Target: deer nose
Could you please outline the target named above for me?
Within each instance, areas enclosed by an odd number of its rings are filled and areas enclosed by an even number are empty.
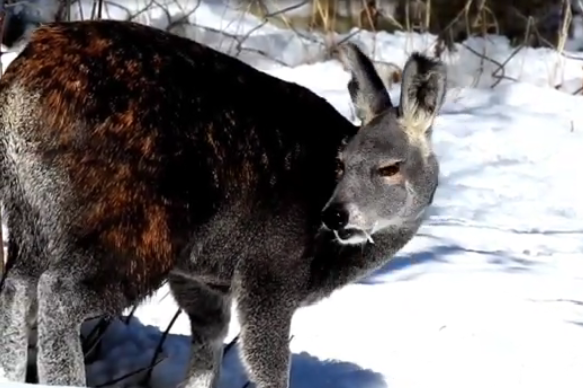
[[[337,231],[341,230],[348,224],[349,216],[348,212],[345,206],[341,203],[333,203],[328,206],[323,210],[322,215],[322,221],[325,226],[331,230]]]

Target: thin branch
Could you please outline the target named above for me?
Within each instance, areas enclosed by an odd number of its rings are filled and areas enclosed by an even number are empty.
[[[163,345],[168,335],[170,330],[182,312],[179,308],[170,322],[164,332],[157,344],[154,354],[147,372],[142,381],[143,384],[147,384],[150,379],[153,368],[156,364],[156,360],[158,356],[162,351]]]

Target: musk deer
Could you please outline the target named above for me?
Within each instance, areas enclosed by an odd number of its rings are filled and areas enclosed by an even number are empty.
[[[338,55],[352,74],[348,89],[362,123],[353,125],[329,103],[306,88],[276,78],[204,45],[147,26],[126,22],[105,20],[47,24],[39,27],[0,79],[0,190],[9,230],[8,273],[0,301],[0,374],[12,380],[25,380],[28,321],[38,317],[38,376],[41,384],[85,386],[86,378],[79,336],[83,319],[117,313],[155,292],[166,278],[178,304],[191,319],[192,349],[185,387],[216,388],[232,300],[236,301],[241,327],[241,357],[251,380],[260,388],[287,388],[289,383],[289,333],[293,312],[380,268],[416,234],[438,185],[438,162],[431,145],[431,127],[445,97],[445,65],[418,53],[411,55],[404,68],[400,106],[394,106],[371,62],[354,43],[341,44]]]

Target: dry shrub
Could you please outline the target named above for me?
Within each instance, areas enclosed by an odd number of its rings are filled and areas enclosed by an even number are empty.
[[[438,35],[450,49],[453,43],[462,41],[470,36],[482,36],[488,34],[498,34],[508,37],[513,45],[524,44],[535,47],[557,47],[565,33],[565,27],[571,31],[571,8],[570,0],[317,0],[305,1],[297,0],[298,6],[306,3],[310,10],[309,14],[281,12],[274,13],[269,11],[268,0],[249,0],[250,11],[279,25],[295,28],[344,33],[355,27],[367,30],[392,32],[405,31],[427,32]]]
[[[542,46],[555,47],[559,44],[562,34],[562,23],[565,17],[570,17],[570,3],[566,0],[421,0],[400,0],[396,15],[396,19],[406,23],[407,30],[426,31],[440,36],[449,45],[454,42],[459,42],[471,36],[482,36],[486,34],[498,34],[508,37],[513,44],[524,44],[536,47]],[[565,16],[565,3],[569,7]]]

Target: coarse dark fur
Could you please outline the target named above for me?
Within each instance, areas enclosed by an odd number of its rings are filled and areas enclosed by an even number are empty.
[[[10,267],[0,301],[0,375],[23,382],[26,370],[27,330],[35,314],[38,318],[38,371],[40,384],[86,385],[79,333],[83,319],[104,314],[114,315],[151,294],[168,278],[174,297],[190,318],[193,338],[192,355],[185,383],[190,388],[216,388],[232,299],[236,300],[241,323],[242,359],[258,388],[288,388],[289,360],[288,339],[292,315],[297,308],[322,298],[382,266],[415,235],[438,184],[438,164],[431,148],[431,126],[445,95],[444,65],[419,54],[412,55],[405,68],[400,106],[395,108],[368,58],[352,43],[340,47],[340,58],[353,73],[349,88],[363,124],[356,127],[324,100],[304,87],[277,79],[203,45],[143,25],[114,21],[50,23],[40,27],[0,80],[0,162],[1,196],[10,233],[8,259]]]

